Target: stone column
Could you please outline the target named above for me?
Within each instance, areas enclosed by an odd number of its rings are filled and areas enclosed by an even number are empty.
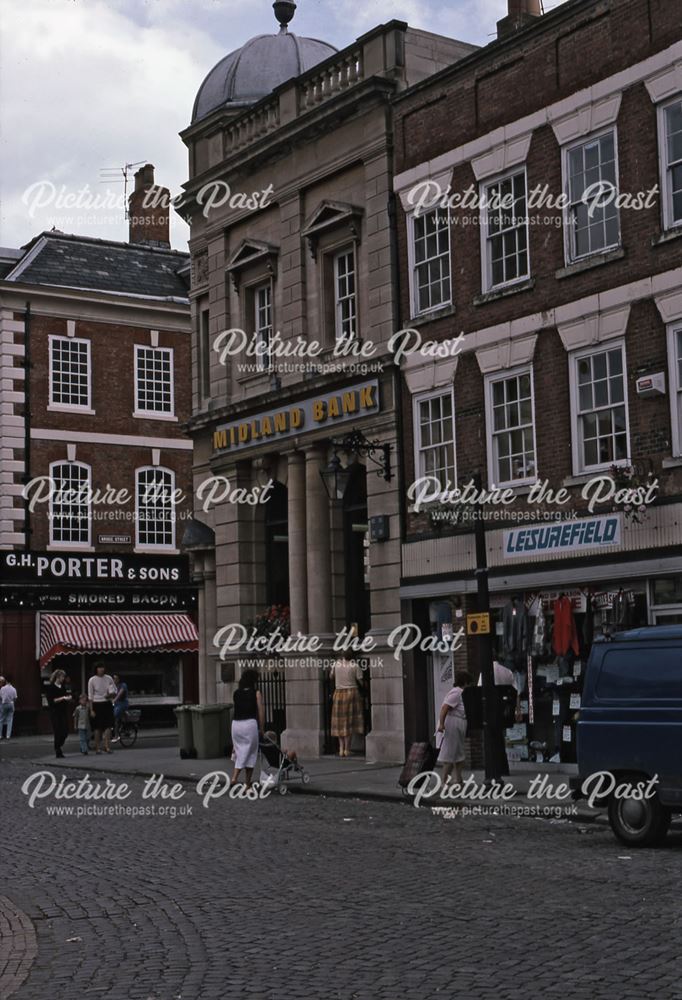
[[[288,473],[287,477],[288,495],[288,537],[290,609],[292,634],[299,632],[306,633],[308,625],[307,591],[306,516],[306,472],[304,455],[300,452],[293,452],[288,457]]]
[[[325,461],[325,450],[319,446],[313,446],[306,451],[306,535],[307,557],[308,623],[310,634],[321,635],[331,631],[331,572],[329,500],[320,473]]]
[[[294,616],[294,594],[299,587],[297,600],[301,601],[304,590],[307,594],[307,634],[323,637],[331,631],[331,576],[329,502],[320,474],[324,459],[324,451],[316,446],[306,451],[305,466],[294,464],[289,466],[289,505],[290,591],[292,603],[292,635],[298,631]],[[287,710],[287,728],[282,737],[283,744],[295,747],[302,756],[321,756],[324,739],[322,695],[322,671],[311,662],[301,665],[302,658],[310,662],[312,655],[302,654],[285,659]],[[301,518],[301,503],[297,504],[292,522],[292,495],[296,496],[303,474],[305,483],[304,513]],[[300,566],[299,559],[302,552],[305,558],[301,580],[295,578]]]

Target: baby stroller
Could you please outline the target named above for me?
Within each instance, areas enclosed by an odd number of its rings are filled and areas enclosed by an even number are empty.
[[[298,762],[295,754],[288,756],[279,746],[273,733],[267,733],[259,743],[259,748],[261,756],[261,783],[267,782],[281,794],[287,794],[287,783],[293,779],[296,780],[300,779],[303,784],[309,784],[310,776]]]

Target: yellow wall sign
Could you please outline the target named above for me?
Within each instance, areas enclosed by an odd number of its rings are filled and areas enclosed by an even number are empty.
[[[378,379],[343,388],[306,399],[295,405],[259,414],[249,418],[216,427],[213,433],[213,451],[233,451],[263,443],[268,443],[318,426],[333,426],[380,410]]]
[[[490,634],[490,618],[489,613],[476,613],[474,614],[467,614],[467,634],[470,635]]]

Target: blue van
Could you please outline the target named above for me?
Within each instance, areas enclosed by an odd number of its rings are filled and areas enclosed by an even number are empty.
[[[597,639],[592,647],[587,666],[577,728],[578,777],[571,782],[577,797],[585,797],[593,805],[607,807],[611,828],[618,839],[629,846],[646,846],[664,840],[673,812],[682,812],[682,625],[640,628]]]

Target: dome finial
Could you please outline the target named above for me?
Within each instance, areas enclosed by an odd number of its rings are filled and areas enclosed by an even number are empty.
[[[280,25],[280,33],[287,33],[287,26],[293,17],[297,6],[294,0],[275,0],[273,7],[276,18]]]

